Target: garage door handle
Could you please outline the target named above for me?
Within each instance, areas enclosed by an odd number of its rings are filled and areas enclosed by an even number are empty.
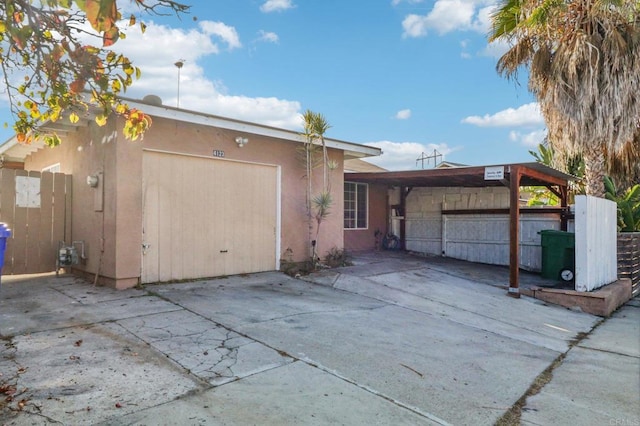
[[[220,253],[228,253],[228,250],[220,250]]]

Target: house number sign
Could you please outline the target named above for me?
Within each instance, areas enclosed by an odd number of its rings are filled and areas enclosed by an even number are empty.
[[[222,158],[225,157],[225,154],[223,150],[213,150],[213,155],[214,157],[218,157]]]

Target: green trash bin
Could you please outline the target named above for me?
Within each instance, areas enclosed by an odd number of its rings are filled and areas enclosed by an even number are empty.
[[[552,230],[543,230],[538,233],[541,235],[542,257],[542,267],[541,276],[548,279],[559,280],[567,282],[573,281],[575,273],[575,234],[571,232]]]

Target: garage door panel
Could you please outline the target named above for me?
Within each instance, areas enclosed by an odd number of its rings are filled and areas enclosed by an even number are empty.
[[[145,242],[150,246],[143,258],[143,282],[164,281],[225,275],[273,270],[276,264],[277,190],[277,167],[151,152],[144,152],[145,215]]]

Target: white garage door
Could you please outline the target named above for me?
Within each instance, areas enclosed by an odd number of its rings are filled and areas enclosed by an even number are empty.
[[[238,274],[273,270],[277,269],[279,172],[277,166],[253,164],[208,158],[145,151],[143,155],[143,259],[142,282],[147,283]]]

